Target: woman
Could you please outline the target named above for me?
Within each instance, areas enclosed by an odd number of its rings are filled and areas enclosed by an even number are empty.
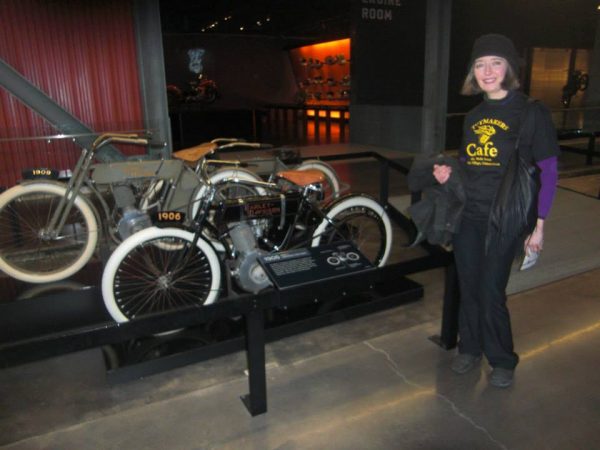
[[[525,251],[538,252],[543,249],[544,221],[549,211],[556,190],[558,145],[555,130],[548,110],[537,102],[528,107],[527,117],[522,114],[528,103],[527,97],[517,90],[519,86],[518,76],[519,56],[511,40],[502,35],[488,34],[477,39],[472,50],[469,72],[465,80],[461,93],[465,95],[483,94],[483,101],[466,115],[463,130],[463,141],[459,156],[467,198],[460,227],[453,239],[453,246],[461,294],[459,320],[459,352],[453,361],[452,368],[457,373],[465,373],[476,367],[484,353],[492,369],[489,382],[495,387],[507,387],[512,384],[514,370],[518,362],[518,355],[514,352],[509,313],[506,304],[506,289],[513,261],[520,246],[525,245]],[[520,132],[520,154],[539,166],[541,186],[538,198],[538,218],[535,228],[523,243],[520,238],[494,239],[486,246],[490,212],[509,158],[515,150],[515,144]],[[435,165],[432,174],[440,184],[446,183],[451,175],[451,167],[444,165]]]

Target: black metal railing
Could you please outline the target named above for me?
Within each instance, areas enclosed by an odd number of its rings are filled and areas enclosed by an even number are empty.
[[[349,106],[307,105],[270,105],[262,118],[263,122],[261,128],[263,136],[262,140],[278,144],[288,144],[305,145],[325,143],[334,143],[347,142],[349,138]]]

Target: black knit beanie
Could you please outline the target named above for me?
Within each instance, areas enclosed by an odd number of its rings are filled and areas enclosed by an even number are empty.
[[[499,56],[505,58],[513,69],[515,73],[519,73],[520,57],[512,41],[504,35],[498,34],[487,34],[478,38],[474,43],[471,55],[470,63],[471,67],[476,59],[485,56]]]

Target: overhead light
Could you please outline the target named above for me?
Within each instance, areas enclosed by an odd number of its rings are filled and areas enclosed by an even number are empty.
[[[239,29],[240,31],[244,31],[244,27],[242,25]]]

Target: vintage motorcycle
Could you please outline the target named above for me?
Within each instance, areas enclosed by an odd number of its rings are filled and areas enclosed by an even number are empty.
[[[167,92],[168,103],[170,107],[175,107],[183,103],[201,103],[210,104],[216,101],[220,96],[219,90],[215,81],[210,79],[204,78],[201,73],[197,78],[188,83],[188,88],[183,90],[176,85],[172,84],[168,84],[166,88]]]
[[[315,247],[340,241],[350,241],[375,267],[384,265],[389,255],[392,241],[392,228],[388,215],[379,203],[366,195],[350,194],[332,200],[324,205],[321,201],[323,194],[321,185],[326,177],[318,170],[288,170],[277,173],[272,182],[262,182],[230,179],[225,181],[229,185],[239,185],[251,189],[264,189],[265,195],[222,199],[217,196],[218,186],[210,182],[204,169],[203,195],[197,197],[198,202],[192,220],[186,220],[180,212],[159,211],[155,217],[157,224],[166,224],[145,229],[124,240],[111,255],[105,266],[102,279],[102,294],[107,309],[116,322],[123,322],[143,316],[175,309],[197,307],[217,301],[225,292],[230,295],[240,292],[256,293],[270,286],[271,282],[260,263],[260,256],[296,248]],[[191,224],[189,226],[175,225],[176,222]]]
[[[159,209],[185,212],[188,217],[194,217],[199,198],[206,190],[199,170],[207,170],[205,176],[217,190],[217,197],[237,197],[241,195],[261,195],[266,192],[259,185],[255,187],[236,185],[228,186],[227,180],[263,181],[259,175],[242,167],[240,161],[225,159],[206,159],[209,154],[234,148],[271,148],[266,144],[221,138],[187,149],[176,151],[171,159],[141,160],[127,160],[108,163],[95,163],[95,153],[110,142],[148,146],[148,137],[135,134],[106,133],[99,136],[89,150],[84,148],[69,180],[57,180],[52,169],[32,169],[30,178],[0,194],[0,270],[14,278],[36,284],[55,282],[69,277],[86,265],[92,257],[102,234],[109,237],[117,243],[139,230],[152,225],[149,213]],[[318,170],[325,174],[328,196],[335,196],[339,191],[339,182],[332,168],[322,161],[308,160],[297,166],[302,170]]]
[[[205,78],[200,74],[197,79],[189,83],[190,85],[190,90],[185,99],[186,102],[191,103],[199,102],[211,104],[219,97],[219,91],[215,81]]]

